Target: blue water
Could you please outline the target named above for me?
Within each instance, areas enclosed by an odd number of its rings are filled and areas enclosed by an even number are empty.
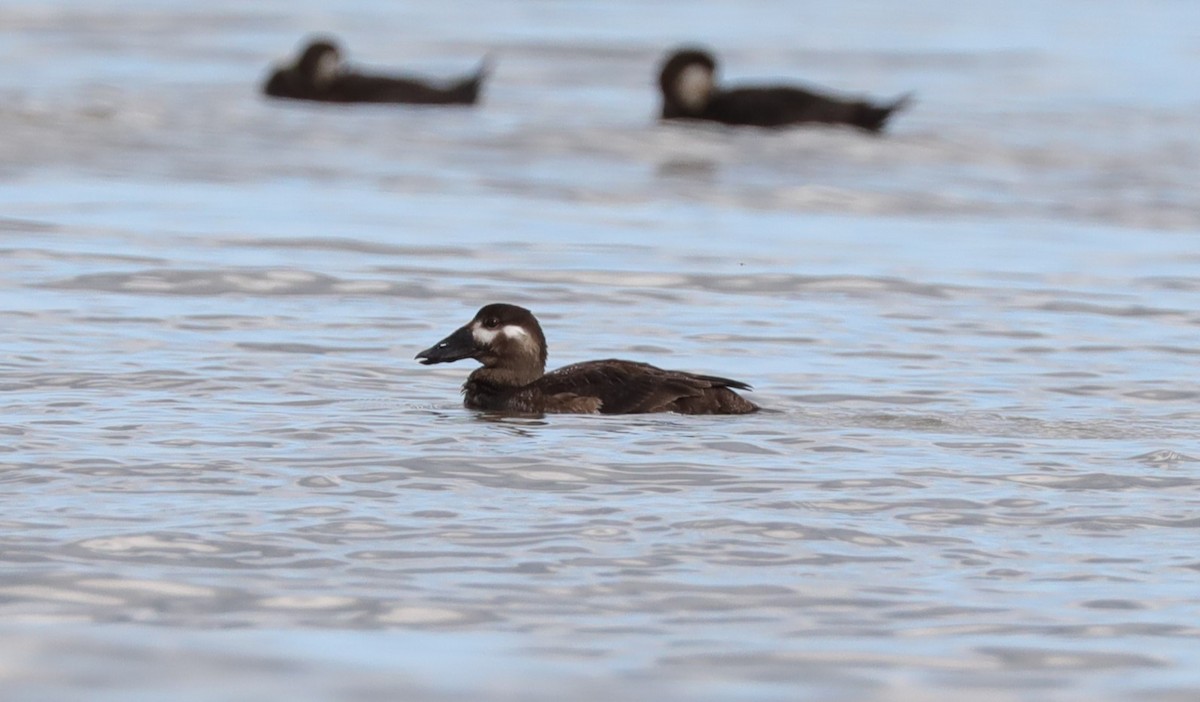
[[[267,699],[1190,700],[1200,695],[1197,354],[1200,134],[1200,6],[1166,0],[1143,3],[655,3],[232,3],[10,2],[0,9],[0,373],[0,697],[7,700]],[[746,380],[765,412],[747,417],[478,417],[458,404],[468,365],[420,367],[413,356],[495,300],[530,306],[547,330],[551,366],[613,355]],[[914,90],[918,99],[882,139],[830,128],[769,133],[656,124],[655,68],[666,48],[690,40],[714,47],[726,80],[794,80],[887,98]],[[469,110],[282,105],[256,95],[266,71],[315,30],[337,34],[354,63],[448,76],[470,70],[486,52],[496,63],[481,108]]]

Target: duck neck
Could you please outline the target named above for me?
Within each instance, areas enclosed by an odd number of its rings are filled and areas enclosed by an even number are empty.
[[[537,364],[513,365],[485,367],[476,369],[469,377],[468,382],[500,388],[513,389],[525,386],[535,381],[544,374],[544,365]]]
[[[464,401],[467,408],[486,410],[498,410],[511,409],[510,404],[515,396],[519,395],[522,389],[542,376],[541,367],[525,369],[483,367],[472,372],[463,386]]]

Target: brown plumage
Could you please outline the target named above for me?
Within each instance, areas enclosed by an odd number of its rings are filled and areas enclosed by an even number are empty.
[[[396,75],[390,76],[359,73],[344,66],[339,48],[331,38],[321,38],[310,41],[293,65],[275,69],[263,87],[263,93],[271,97],[334,103],[396,103],[430,105],[468,105],[477,103],[483,82],[488,72],[488,64],[486,59],[474,74],[453,81],[437,82],[413,76]]]
[[[549,373],[544,372],[547,355],[546,340],[538,322],[529,310],[514,305],[492,304],[483,307],[469,323],[415,357],[425,365],[474,358],[484,365],[470,374],[463,388],[465,406],[472,409],[531,414],[554,413],[592,413],[615,414],[669,412],[688,414],[746,414],[759,408],[733,391],[751,389],[747,384],[726,378],[667,370],[644,363],[611,359],[573,364]]]
[[[706,120],[723,124],[765,127],[782,127],[806,123],[844,124],[870,132],[881,132],[893,112],[903,108],[911,99],[907,95],[886,104],[832,95],[800,87],[781,85],[720,88],[715,85],[716,61],[709,52],[696,48],[685,48],[673,52],[662,65],[659,80],[663,101],[661,116],[663,120],[678,119]]]

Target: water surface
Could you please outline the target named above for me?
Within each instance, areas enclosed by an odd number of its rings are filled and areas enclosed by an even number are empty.
[[[1181,3],[881,3],[821,6],[755,2],[413,4],[213,3],[192,10],[150,0],[109,5],[15,2],[0,10],[5,75],[0,78],[0,320],[6,330],[0,365],[0,679],[7,699],[211,699],[215,682],[228,699],[424,699],[953,700],[1194,699],[1200,692],[1196,335],[1200,318],[1197,108],[1198,9]],[[411,357],[494,300],[527,305],[543,320],[554,365],[612,355],[746,380],[767,412],[745,417],[483,417],[458,405],[467,365],[420,367]],[[829,128],[775,133],[656,125],[653,70],[665,46],[703,40],[721,51],[730,80],[790,78],[887,97],[915,89],[919,100],[884,139]],[[491,51],[497,68],[477,111],[269,104],[255,93],[269,66],[318,28],[341,36],[353,61],[454,75]]]

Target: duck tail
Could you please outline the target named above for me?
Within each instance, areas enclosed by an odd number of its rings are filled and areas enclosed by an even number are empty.
[[[491,74],[494,66],[494,60],[491,53],[485,53],[481,59],[473,75],[473,79],[481,83]]]
[[[454,86],[453,90],[462,102],[470,104],[477,102],[484,82],[490,75],[493,69],[493,60],[491,54],[485,54],[474,72]]]
[[[868,103],[864,103],[861,109],[857,123],[862,128],[872,132],[881,132],[889,119],[894,112],[905,109],[914,101],[914,94],[910,92],[902,95],[889,103],[882,105],[875,105]]]

